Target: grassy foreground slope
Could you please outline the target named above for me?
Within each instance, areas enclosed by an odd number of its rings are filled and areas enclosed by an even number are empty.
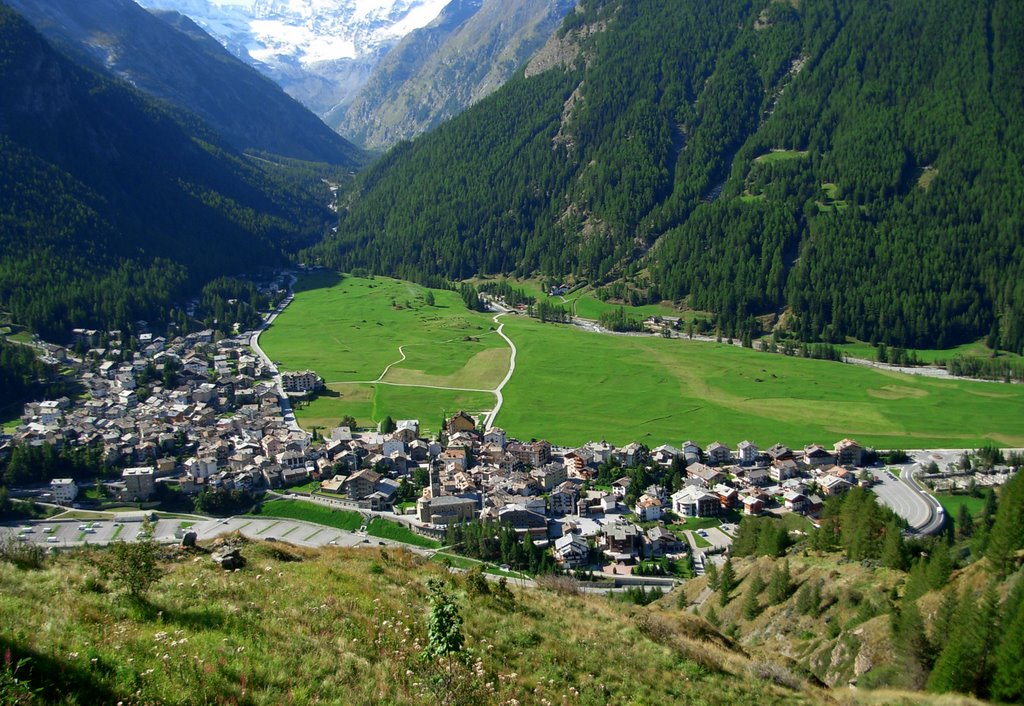
[[[975,447],[987,442],[1010,446],[1024,445],[1024,387],[989,383],[929,379],[832,362],[786,357],[720,344],[655,338],[594,334],[565,326],[538,323],[521,317],[506,317],[505,331],[518,346],[516,373],[504,390],[505,402],[496,423],[524,439],[535,436],[572,444],[602,438],[618,444],[638,439],[651,445],[680,442],[685,438],[734,444],[745,438],[764,446],[782,440],[789,444],[835,441],[847,435],[879,447]]]
[[[166,704],[409,704],[442,703],[430,681],[437,670],[420,656],[427,641],[427,579],[445,576],[441,565],[404,551],[310,550],[260,543],[242,547],[249,564],[238,572],[224,572],[204,556],[185,556],[164,564],[166,573],[140,605],[112,592],[95,567],[102,551],[57,556],[43,570],[25,571],[0,563],[0,649],[11,649],[12,661],[29,660],[17,673],[43,692],[31,703],[56,704],[129,703]],[[494,704],[520,703],[639,704],[791,704],[827,702],[822,693],[796,683],[787,688],[771,684],[745,656],[732,650],[702,621],[679,614],[652,625],[635,611],[603,599],[516,590],[513,601],[466,593],[461,579],[451,581],[462,614],[471,667],[457,671],[467,697],[455,703]],[[40,606],[60,604],[60,610],[39,610]]]

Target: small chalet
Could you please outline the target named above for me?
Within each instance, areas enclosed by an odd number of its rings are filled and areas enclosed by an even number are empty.
[[[710,444],[705,451],[709,464],[716,465],[726,464],[731,460],[731,452],[729,448],[717,441]]]
[[[634,507],[634,511],[639,521],[644,522],[648,522],[660,520],[662,516],[663,505],[661,500],[655,495],[645,493],[637,501]]]
[[[784,493],[783,497],[785,508],[793,512],[804,512],[808,509],[809,503],[807,496],[796,491],[791,490]]]
[[[464,411],[460,411],[445,422],[445,432],[450,436],[458,432],[469,432],[476,429],[476,423],[474,418]]]
[[[764,510],[764,502],[759,496],[748,496],[743,499],[743,510],[744,514],[750,516],[757,515]]]
[[[824,447],[818,444],[812,444],[804,447],[804,463],[808,466],[815,467],[835,463],[835,459],[833,455],[827,451]]]
[[[589,564],[590,548],[588,542],[580,534],[570,533],[555,540],[554,553],[556,560],[566,568],[577,568]]]
[[[716,516],[720,513],[721,504],[718,496],[694,486],[687,486],[671,496],[673,510],[680,516],[689,517],[699,517]]]
[[[720,471],[702,463],[694,463],[687,468],[687,476],[700,481],[701,485],[706,488],[710,488],[726,480],[726,476]]]

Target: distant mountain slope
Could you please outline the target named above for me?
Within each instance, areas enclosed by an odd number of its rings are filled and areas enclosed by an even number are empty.
[[[253,149],[298,159],[351,166],[361,162],[362,154],[269,79],[236,58],[189,19],[177,13],[150,13],[131,0],[9,0],[9,4],[32,22],[48,39],[91,58],[100,66],[146,92],[198,114],[238,150]]]
[[[365,82],[382,56],[406,34],[431,22],[449,0],[138,0],[139,4],[152,9],[173,10],[188,16],[227,47],[238,58],[253,65],[280,85],[291,95],[320,115],[350,101]]]
[[[208,277],[281,262],[285,250],[307,244],[321,233],[327,214],[327,190],[311,187],[320,180],[239,155],[193,115],[179,112],[123,84],[100,75],[59,54],[16,12],[0,3],[0,308],[10,312],[15,322],[29,326],[54,340],[64,341],[71,326],[122,328],[141,318],[155,322],[168,321],[170,305]]]
[[[432,128],[498,88],[547,40],[574,5],[574,0],[453,0],[431,25],[409,34],[381,60],[366,84],[351,103],[326,117],[326,121],[345,135],[369,148],[383,148]]]
[[[1000,347],[1024,351],[1024,47],[1024,4],[1008,0],[964,4],[956,0],[743,2],[589,0],[570,16],[523,76],[411,145],[401,145],[362,175],[341,219],[339,232],[313,254],[332,266],[362,266],[402,276],[463,278],[477,273],[528,272],[583,276],[649,300],[670,299],[717,314],[723,333],[741,337],[778,324],[806,339],[840,340],[845,336],[915,347],[948,346],[991,333]]]

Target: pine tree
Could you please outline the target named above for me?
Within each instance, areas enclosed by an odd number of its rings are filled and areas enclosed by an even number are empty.
[[[994,671],[993,653],[998,643],[1000,622],[999,596],[996,581],[991,581],[982,597],[978,610],[978,616],[976,628],[978,634],[977,641],[978,656],[974,678],[973,692],[980,697],[987,698]]]
[[[753,590],[753,585],[747,590],[742,610],[743,615],[746,620],[753,620],[760,613],[760,609],[757,592]]]
[[[995,700],[1011,703],[1024,703],[1024,582],[1018,582],[1017,586],[1008,598],[1003,609],[1003,622],[1004,628],[1000,644],[994,655],[994,672],[991,695]]]
[[[904,571],[907,567],[908,557],[907,552],[899,524],[895,520],[889,522],[885,527],[885,532],[880,559],[883,566]]]
[[[971,537],[974,531],[973,520],[965,504],[961,504],[958,510],[955,522],[956,535],[958,540],[962,540]]]
[[[916,603],[912,602],[903,604],[899,613],[897,642],[901,652],[913,660],[922,668],[927,668],[933,659],[932,647],[928,638],[924,622]]]
[[[764,589],[766,585],[759,572],[755,570],[750,579],[750,585],[748,590],[759,596]]]
[[[953,590],[947,590],[943,594],[932,625],[931,642],[936,649],[944,648],[954,627],[957,607],[957,593]]]
[[[970,592],[965,590],[959,602],[951,631],[930,675],[927,684],[928,691],[939,693],[951,692],[968,693],[976,693],[978,678],[984,669],[984,661],[982,657],[984,648],[982,642],[989,629],[985,622],[986,619]]]
[[[922,556],[913,562],[905,586],[903,596],[904,601],[913,601],[926,593],[929,589],[929,584],[927,572],[928,562],[926,558]]]
[[[736,584],[736,575],[730,558],[728,558],[725,563],[721,572],[719,580],[719,599],[720,603],[723,607],[730,601],[730,595]]]
[[[948,582],[953,569],[952,560],[948,547],[940,541],[935,543],[927,567],[927,579],[928,587],[932,590],[942,589]]]
[[[705,573],[707,580],[708,587],[712,590],[718,590],[720,579],[717,566],[712,560],[705,558]]]
[[[1011,568],[1013,553],[1024,546],[1024,523],[1020,519],[1024,514],[1024,474],[1018,473],[1004,486],[1000,496],[987,549],[987,556],[997,571],[1004,574]]]
[[[717,629],[721,624],[721,620],[713,606],[709,606],[708,610],[705,616],[709,623],[713,624]]]
[[[768,600],[769,604],[774,605],[784,602],[790,594],[792,581],[788,559],[781,566],[774,567],[768,586]]]

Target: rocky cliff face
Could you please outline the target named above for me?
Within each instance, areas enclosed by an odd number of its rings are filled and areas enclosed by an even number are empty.
[[[573,0],[453,0],[433,23],[410,34],[381,61],[367,83],[350,105],[327,114],[326,121],[355,142],[372,149],[381,149],[430,129],[495,90],[513,75],[548,39],[574,5]]]

